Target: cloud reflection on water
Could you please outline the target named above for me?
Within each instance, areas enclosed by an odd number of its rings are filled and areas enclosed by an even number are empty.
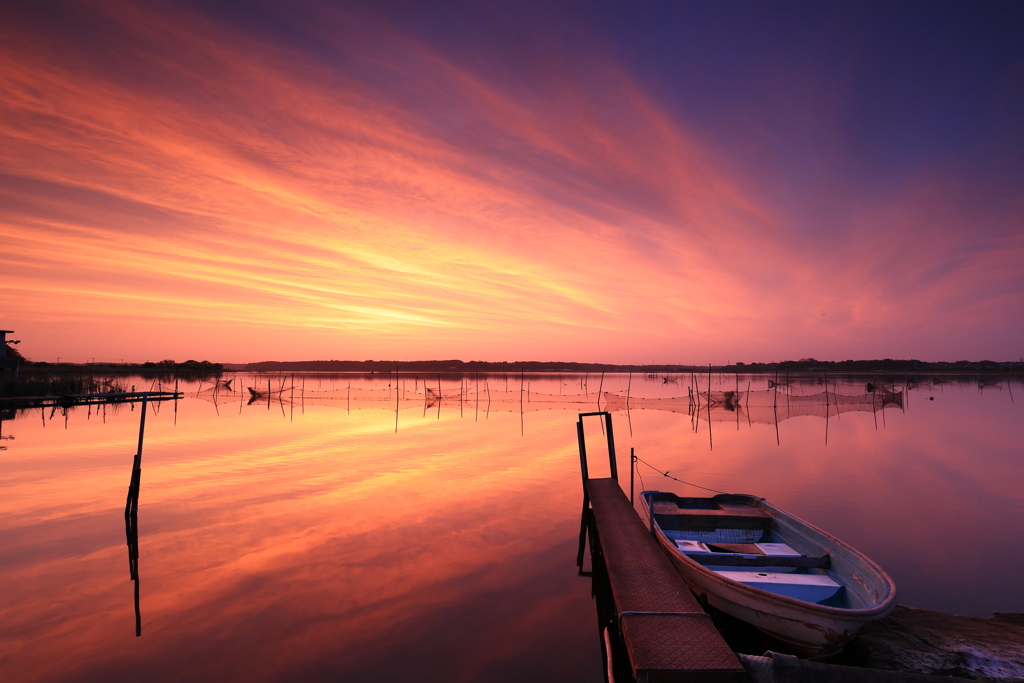
[[[557,680],[595,680],[601,673],[589,581],[577,578],[574,564],[581,495],[572,411],[536,411],[520,415],[496,410],[486,419],[447,405],[437,414],[403,410],[396,435],[392,412],[312,405],[283,416],[278,406],[219,406],[190,398],[180,403],[177,426],[168,405],[148,419],[139,516],[143,638],[134,639],[131,583],[126,574],[122,507],[137,430],[137,412],[123,411],[105,424],[74,411],[65,430],[31,412],[4,426],[18,437],[3,457],[0,581],[9,588],[0,609],[0,658],[15,678],[35,681],[202,677],[349,679],[414,676],[427,680],[519,680],[544,673]],[[927,402],[928,387],[911,391],[905,412],[889,410],[876,429],[871,413],[844,413],[830,418],[828,447],[823,444],[824,419],[805,416],[782,421],[777,447],[773,425],[714,422],[715,450],[709,451],[704,424],[696,434],[686,414],[646,410],[632,412],[632,437],[620,412],[615,414],[620,473],[628,476],[628,448],[677,477],[714,488],[758,494],[862,549],[895,577],[903,600],[915,606],[978,614],[1024,608],[1004,590],[1022,551],[1006,543],[1024,533],[1019,458],[1022,424],[1007,393],[946,385]],[[640,382],[633,377],[634,396],[677,396],[680,386]],[[645,470],[646,487],[685,492],[693,490]],[[533,380],[534,390],[558,393],[557,380]],[[628,378],[608,375],[604,388],[619,392]],[[735,387],[734,378],[714,378],[715,390]],[[601,434],[594,424],[594,453]]]

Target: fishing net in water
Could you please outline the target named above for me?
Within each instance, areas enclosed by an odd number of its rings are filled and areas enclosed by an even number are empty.
[[[783,393],[772,389],[757,391],[727,391],[695,392],[688,396],[665,398],[628,397],[628,410],[659,410],[700,416],[703,420],[709,416],[713,421],[744,421],[750,423],[772,424],[787,419],[804,416],[833,417],[845,412],[858,411],[874,412],[889,407],[903,409],[903,394],[877,386],[874,391],[856,395],[841,394],[831,391],[803,394]],[[622,411],[627,410],[627,396],[605,392],[602,397],[603,410]]]
[[[604,410],[611,412],[646,410],[674,412],[716,421],[741,421],[751,423],[772,424],[795,417],[808,416],[826,418],[853,411],[871,412],[903,407],[903,393],[877,386],[862,394],[841,394],[831,390],[802,394],[777,390],[692,392],[686,396],[661,398],[629,397],[619,393],[550,394],[517,389],[508,390],[470,384],[455,388],[434,388],[419,382],[415,389],[402,386],[374,387],[333,386],[316,388],[283,381],[270,382],[266,389],[242,390],[210,387],[190,395],[215,403],[246,402],[278,405],[339,407],[349,410],[423,411],[470,411],[487,414],[491,412],[520,413],[554,410],[581,412]]]

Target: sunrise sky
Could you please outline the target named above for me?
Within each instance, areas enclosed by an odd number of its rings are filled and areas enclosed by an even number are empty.
[[[427,3],[5,2],[0,15],[0,329],[15,329],[22,353],[36,360],[216,360],[391,359],[568,360],[620,363],[695,363],[816,358],[1018,359],[1024,352],[1024,5],[1018,2],[810,3]]]

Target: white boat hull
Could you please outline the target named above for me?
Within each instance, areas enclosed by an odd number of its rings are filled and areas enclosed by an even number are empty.
[[[762,501],[757,505],[775,518],[774,523],[786,534],[796,539],[805,550],[810,548],[831,558],[832,566],[828,573],[847,589],[855,603],[854,607],[836,607],[813,603],[774,593],[730,579],[688,557],[658,525],[654,530],[657,539],[692,592],[703,598],[713,607],[748,623],[790,645],[805,656],[820,656],[840,651],[864,624],[888,614],[896,605],[895,585],[882,569],[852,548],[814,527]]]

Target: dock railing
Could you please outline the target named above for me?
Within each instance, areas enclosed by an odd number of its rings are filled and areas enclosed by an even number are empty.
[[[581,467],[581,471],[584,487],[584,492],[586,496],[586,482],[589,478],[589,474],[584,427],[584,417],[603,416],[608,450],[610,473],[611,478],[618,481],[617,463],[616,458],[611,413],[606,411],[581,413],[578,418],[577,429]]]

